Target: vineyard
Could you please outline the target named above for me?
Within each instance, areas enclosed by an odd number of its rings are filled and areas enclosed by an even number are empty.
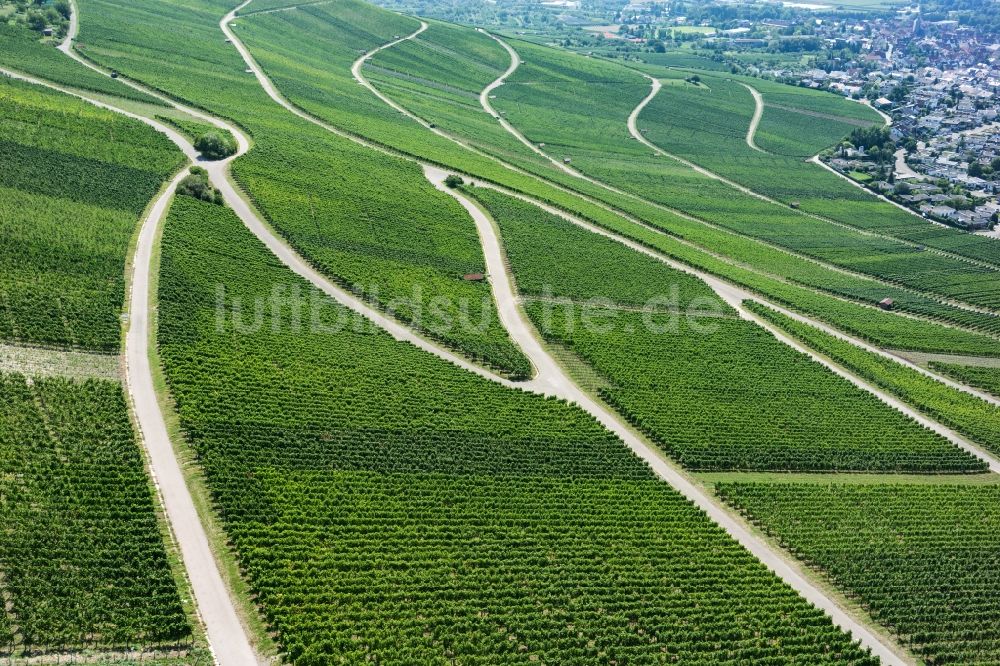
[[[698,72],[705,84],[697,87],[689,85],[666,85],[642,113],[641,124],[650,140],[661,148],[712,170],[743,185],[788,204],[796,201],[799,208],[857,228],[877,230],[887,235],[996,264],[1000,259],[1000,254],[989,241],[961,231],[932,225],[847,183],[842,178],[804,160],[840,142],[852,129],[881,121],[873,111],[832,94],[796,88],[755,78],[743,81],[761,92],[765,108],[754,140],[767,153],[751,150],[744,139],[755,104],[739,78]],[[657,76],[682,77],[688,74],[659,70]]]
[[[1000,660],[1000,486],[920,485],[755,484],[735,483],[719,485],[719,494],[806,563],[824,573],[928,663],[989,664]]]
[[[463,281],[463,275],[483,271],[484,262],[473,222],[456,201],[432,188],[417,164],[373,151],[288,114],[266,97],[252,76],[247,76],[237,51],[216,37],[217,8],[207,1],[167,7],[153,0],[104,5],[90,13],[84,0],[80,34],[95,54],[109,48],[117,56],[99,58],[124,72],[134,70],[138,78],[235,121],[253,134],[254,150],[233,163],[233,175],[274,228],[308,261],[326,276],[423,333],[511,377],[525,377],[531,366],[509,339],[497,316],[488,283]],[[306,14],[298,11],[267,14],[237,22],[235,30],[247,32],[252,24],[267,17]],[[350,43],[369,44],[376,37],[366,32],[352,35]],[[187,32],[196,37],[177,45],[170,34]],[[390,22],[368,26],[386,33],[401,27]],[[191,61],[199,63],[197,76],[188,76]]]
[[[738,315],[700,279],[492,187],[460,185],[494,221],[523,308],[560,370],[535,361],[538,378],[520,390],[467,371],[392,336],[289,271],[223,202],[205,166],[177,186],[157,249],[153,345],[170,399],[157,387],[185,472],[196,475],[211,541],[231,574],[244,632],[264,659],[293,664],[871,664],[892,641],[857,630],[872,619],[927,664],[1000,664],[999,486],[986,463]],[[435,189],[415,159],[530,197],[885,349],[981,359],[1000,358],[1000,255],[983,239],[923,224],[802,160],[875,119],[872,110],[823,93],[748,78],[766,100],[754,151],[745,140],[754,98],[735,74],[672,71],[647,62],[629,65],[509,38],[525,62],[489,96],[498,111],[557,165],[504,129],[479,96],[511,63],[502,44],[472,27],[433,21],[415,38],[372,52],[419,29],[420,20],[360,1],[253,0],[222,34],[218,19],[234,5],[217,0],[78,0],[81,55],[240,127],[253,144],[230,172],[257,215],[318,272],[423,336],[508,379],[528,379],[533,367],[499,319],[476,225],[455,199]],[[0,376],[0,663],[59,663],[93,649],[100,659],[179,666],[207,663],[201,629],[226,628],[177,584],[184,562],[168,551],[120,385]],[[25,84],[0,79],[0,289],[0,340],[113,351],[119,348],[125,255],[138,216],[183,160],[168,141],[140,124]],[[1000,453],[1000,411],[987,401],[759,305],[744,305],[824,356],[986,449]],[[215,157],[231,154],[233,138],[170,108],[0,27],[0,64],[105,95],[171,125]],[[651,87],[642,70],[667,83],[638,120],[648,140],[794,207],[765,201],[658,154],[631,136],[625,120]],[[541,387],[561,395],[594,394],[602,417],[646,441],[628,444],[574,403],[533,393]],[[242,41],[283,97],[328,126],[311,123],[272,101],[233,43]],[[996,393],[997,369],[931,365],[937,371]],[[370,54],[358,71],[422,121],[413,121],[355,80],[351,66]],[[815,572],[803,582],[774,564],[782,548]],[[821,610],[843,603],[859,643]],[[697,56],[664,55],[663,62],[698,63]],[[875,307],[889,297],[898,313]]]
[[[60,379],[36,379],[29,383],[21,375],[0,375],[0,525],[0,595],[8,602],[6,612],[0,612],[0,657],[82,649],[186,648],[192,635],[168,563],[140,450],[134,440],[122,390],[117,383],[93,380],[80,384]]]
[[[666,158],[653,157],[627,134],[625,118],[649,90],[646,80],[620,66],[579,57],[548,48],[519,42],[514,45],[529,62],[518,69],[508,84],[498,89],[496,105],[532,142],[550,145],[556,157],[571,156],[573,165],[589,175],[651,201],[680,210],[717,225],[832,264],[917,289],[990,307],[1000,304],[1000,282],[995,271],[927,252],[893,239],[871,237],[806,216],[788,207],[760,200]],[[932,245],[928,239],[937,232],[922,221],[915,228],[925,234],[917,242]],[[981,239],[953,231],[954,237],[970,245],[990,246]],[[646,111],[640,119],[640,130],[646,129]],[[947,249],[954,251],[958,240],[948,243]]]
[[[17,71],[31,74],[41,78],[73,88],[107,94],[153,105],[162,105],[161,101],[115,82],[106,77],[78,65],[49,45],[40,42],[36,33],[22,26],[9,25],[6,21],[0,21],[0,66]]]
[[[972,366],[933,362],[929,366],[934,370],[940,372],[971,386],[980,388],[1000,398],[1000,368]]]
[[[0,338],[15,342],[77,347],[106,352],[118,351],[120,335],[120,314],[123,306],[125,262],[129,242],[141,212],[171,173],[180,166],[184,158],[166,138],[141,123],[96,108],[66,96],[4,78],[0,82],[0,230],[4,250],[0,254]]]
[[[752,323],[727,317],[693,321],[688,317],[615,312],[613,330],[588,324],[581,309],[570,318],[548,312],[543,304],[529,304],[527,311],[545,339],[567,346],[610,382],[600,395],[682,464],[693,470],[858,471],[970,472],[984,470],[984,464],[776,339]]]
[[[483,114],[476,103],[471,82],[460,88],[453,83],[464,80],[465,72],[479,70],[486,57],[468,57],[456,63],[454,57],[459,47],[477,53],[494,42],[481,35],[475,49],[469,45],[477,33],[432,23],[418,38],[377,54],[365,72],[382,90],[420,116],[461,136],[465,141],[514,165],[606,202],[715,253],[794,283],[873,306],[886,297],[895,299],[897,309],[970,329],[994,333],[1000,331],[1000,320],[995,316],[961,309],[905,289],[837,271],[749,238],[682,218],[646,204],[604,190],[551,168]],[[773,288],[774,280],[750,278],[746,271],[718,269],[719,261],[684,248],[682,261],[728,278],[884,346],[903,349],[948,351],[976,349],[978,354],[997,354],[995,340],[843,304],[790,285]],[[538,193],[519,183],[511,185],[624,235],[669,252],[670,239],[650,236],[646,231],[592,205],[551,192]],[[447,53],[450,57],[437,60],[435,70],[425,65],[429,53]],[[839,112],[869,113],[862,106],[850,104]],[[813,93],[817,100],[827,101],[830,95]],[[828,111],[815,100],[809,102],[821,111]],[[406,61],[412,52],[415,62],[408,67]]]
[[[537,207],[494,190],[483,188],[466,188],[465,193],[475,198],[495,220],[503,238],[507,256],[517,282],[519,292],[524,295],[610,302],[629,305],[679,309],[686,308],[696,299],[711,302],[716,308],[728,310],[705,283],[692,276],[669,267],[662,262],[638,253],[612,240],[601,237]],[[553,256],[553,248],[559,248],[558,259]]]
[[[226,209],[186,198],[175,201],[164,233],[159,346],[185,433],[197,451],[215,501],[264,615],[294,664],[324,664],[341,657],[350,662],[421,663],[450,659],[467,663],[650,661],[665,655],[688,661],[711,659],[723,644],[730,660],[876,663],[696,510],[661,482],[614,437],[574,406],[489,383],[375,330],[299,328],[288,325],[287,313],[270,313],[256,332],[217,326],[216,286],[246,301],[270,293],[273,284],[295,282]],[[343,312],[333,302],[310,299],[300,284],[302,320],[333,326]]]
[[[859,348],[850,343],[830,335],[810,325],[799,322],[766,307],[754,304],[748,307],[752,310],[804,342],[810,347],[841,364],[860,376],[895,395],[941,423],[949,426],[973,441],[996,453],[1000,453],[1000,407],[970,394],[951,387],[937,380],[888,358]]]

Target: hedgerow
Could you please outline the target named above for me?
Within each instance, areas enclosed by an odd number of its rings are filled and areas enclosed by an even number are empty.
[[[819,570],[850,597],[854,599],[926,663],[989,664],[1000,660],[1000,486],[861,484],[728,483],[717,486],[719,494],[814,569]]]
[[[0,585],[9,604],[0,615],[0,654],[17,656],[65,650],[182,647],[190,645],[191,633],[171,572],[154,512],[151,489],[133,433],[121,387],[116,383],[92,380],[80,384],[61,379],[35,379],[30,383],[21,375],[0,375],[0,523],[5,527],[0,532]]]
[[[690,504],[654,477],[649,468],[585,413],[563,402],[505,388],[457,368],[371,327],[335,326],[347,311],[317,295],[278,264],[227,209],[185,198],[175,200],[165,228],[160,289],[159,349],[185,434],[199,455],[213,499],[263,614],[290,662],[304,666],[338,661],[407,664],[452,660],[464,663],[583,662],[716,659],[720,649],[733,660],[876,663]],[[271,294],[274,283],[297,295],[276,312],[266,307],[257,326],[234,325],[236,298],[242,323],[252,322],[255,299]],[[217,304],[221,284],[230,307],[220,316]],[[293,310],[306,325],[293,325]]]
[[[173,116],[155,115],[157,120],[178,130],[185,136],[206,159],[213,160],[222,159],[234,154],[238,149],[237,141],[230,132],[200,121]]]

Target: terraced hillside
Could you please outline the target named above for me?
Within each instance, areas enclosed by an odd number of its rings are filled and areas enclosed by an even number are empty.
[[[849,274],[693,219],[686,219],[661,208],[629,198],[567,174],[522,144],[472,101],[477,89],[465,72],[480,72],[479,81],[485,80],[485,63],[494,61],[480,57],[458,58],[455,54],[476,49],[499,48],[496,42],[480,32],[432,22],[429,28],[415,37],[376,54],[363,71],[383,92],[428,123],[451,133],[456,139],[484,153],[613,206],[704,249],[765,274],[755,276],[721,265],[714,258],[678,247],[669,239],[651,233],[580,199],[567,201],[565,195],[554,200],[550,193],[539,197],[627,236],[652,244],[702,269],[722,275],[844,329],[895,348],[941,350],[970,345],[989,355],[996,346],[994,340],[978,340],[901,318],[850,306],[785,286],[777,286],[772,277],[870,306],[890,296],[898,309],[932,320],[946,321],[972,330],[999,331],[997,316],[959,308],[929,296],[857,274]],[[436,59],[434,68],[427,65],[431,54],[448,53],[449,57]],[[498,77],[502,72],[494,65]]]
[[[265,95],[236,52],[217,35],[221,5],[204,2],[169,7],[160,2],[96,3],[91,13],[86,0],[82,4],[81,36],[89,56],[240,124],[254,136],[254,150],[235,162],[232,173],[267,220],[310,262],[338,283],[467,356],[514,376],[525,376],[531,369],[499,325],[487,285],[463,280],[463,275],[483,270],[475,230],[458,206],[427,183],[417,165],[369,149],[289,114]],[[382,33],[362,37],[366,45],[391,36],[394,24],[374,26]],[[449,325],[463,315],[472,318],[474,326],[461,327]],[[171,34],[190,30],[192,38],[178,45]]]
[[[873,111],[830,94],[798,90],[771,82],[703,74],[703,83],[696,85],[684,82],[684,72],[664,72],[667,83],[640,115],[640,124],[649,140],[671,153],[676,154],[786,204],[794,203],[802,210],[857,228],[876,231],[907,241],[996,265],[1000,252],[992,240],[931,223],[871,195],[816,164],[803,161],[842,141],[853,129],[879,121]],[[764,108],[755,136],[761,150],[752,150],[744,139],[755,104],[746,85],[758,92]]]
[[[68,266],[86,276],[111,268],[117,235],[125,238],[115,276],[132,266],[121,385],[0,374],[0,651],[15,666],[61,662],[317,666],[322,664],[995,663],[998,643],[995,514],[1000,425],[990,372],[1000,353],[997,267],[963,257],[990,245],[942,248],[960,236],[930,233],[925,245],[902,218],[867,220],[883,204],[830,184],[802,159],[873,119],[866,108],[827,96],[719,74],[643,66],[664,82],[656,97],[643,73],[613,62],[383,10],[362,1],[204,0],[82,0],[72,5],[83,31],[74,45],[97,69],[29,40],[0,45],[0,63],[107,105],[105,111],[39,87],[0,79],[0,134],[12,147],[0,175],[0,228],[7,224],[10,266]],[[181,154],[125,113],[178,129],[165,132],[185,152],[208,131],[237,153],[168,182]],[[121,232],[77,212],[117,201]],[[68,279],[47,289],[59,306],[78,284]],[[29,235],[30,217],[73,205]],[[140,457],[130,417],[148,455]],[[896,312],[874,307],[890,296]]]
[[[668,158],[650,155],[647,148],[631,139],[624,122],[648,92],[647,79],[621,66],[562,53],[554,49],[518,42],[517,46],[528,63],[517,70],[506,85],[497,90],[496,105],[532,144],[545,143],[549,152],[558,159],[570,158],[574,166],[590,176],[657,203],[677,209],[720,226],[830,264],[918,290],[987,307],[996,307],[1000,288],[996,268],[980,266],[922,249],[916,245],[890,237],[865,235],[746,194]],[[993,248],[989,240],[961,234],[986,248]],[[935,229],[930,224],[921,222],[921,229]]]

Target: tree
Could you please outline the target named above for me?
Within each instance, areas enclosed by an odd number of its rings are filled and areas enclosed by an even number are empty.
[[[29,27],[34,31],[41,32],[47,25],[46,17],[42,12],[35,10],[30,10],[27,14],[27,22]]]
[[[976,177],[982,177],[984,174],[983,165],[977,161],[972,161],[969,165],[967,172],[969,176]]]
[[[237,148],[235,142],[216,131],[211,131],[204,134],[196,140],[195,147],[206,159],[213,160],[220,160],[235,154]]]
[[[68,0],[56,0],[53,5],[54,8],[65,20],[69,20],[71,15],[71,6]]]
[[[459,176],[454,174],[450,174],[444,181],[446,186],[450,188],[455,188],[460,186],[464,184],[463,179]]]
[[[200,167],[194,166],[190,168],[190,174],[183,179],[178,186],[177,191],[178,195],[184,195],[193,197],[200,200],[221,205],[224,203],[221,193],[214,189],[209,181],[206,170]]]

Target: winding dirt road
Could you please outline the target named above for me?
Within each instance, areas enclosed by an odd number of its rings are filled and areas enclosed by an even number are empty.
[[[764,104],[762,96],[756,89],[749,85],[741,82],[740,84],[746,88],[751,94],[755,103],[755,110],[746,134],[746,143],[750,148],[759,152],[766,153],[766,151],[756,145],[754,140],[756,132],[764,110]]]
[[[264,663],[255,652],[224,581],[174,451],[156,394],[150,361],[150,345],[154,343],[150,335],[151,301],[150,285],[153,250],[157,234],[178,184],[188,174],[186,166],[157,198],[142,221],[134,256],[127,307],[129,322],[125,344],[125,369],[126,385],[142,443],[147,453],[150,469],[165,513],[190,581],[199,615],[206,629],[210,648],[220,666],[241,666]],[[99,107],[145,123],[164,134],[180,148],[191,162],[198,160],[198,153],[184,137],[173,129],[158,122],[39,79],[0,69],[4,75],[69,94]]]
[[[759,193],[679,156],[665,150],[647,139],[637,127],[638,116],[660,91],[662,84],[655,78],[644,74],[651,82],[651,91],[635,108],[628,117],[627,124],[630,134],[641,143],[658,154],[676,161],[703,175],[723,183],[743,193],[774,205],[790,208],[788,204]],[[859,229],[843,223],[811,213],[795,209],[798,214],[866,236],[881,238],[916,248],[917,243],[888,236],[872,231]],[[854,273],[843,268],[801,255],[786,248],[763,241],[757,241],[769,247],[823,266],[831,270],[878,282],[881,280],[870,275]],[[881,195],[875,194],[825,164],[816,155],[809,160],[828,170],[867,192],[912,214],[925,221],[921,216]],[[935,294],[923,294],[959,308],[986,314],[998,314],[994,311],[940,296]],[[932,248],[923,249],[964,262],[996,270],[996,266]],[[716,225],[644,199],[630,195],[656,207],[673,212],[687,219],[715,228]],[[609,187],[605,189],[616,191]]]
[[[126,384],[142,443],[147,452],[151,472],[173,536],[179,550],[193,593],[198,613],[205,627],[209,646],[219,666],[243,666],[267,663],[255,651],[224,580],[173,448],[157,396],[150,361],[151,345],[155,344],[150,326],[152,265],[156,238],[178,184],[188,174],[185,166],[155,200],[142,222],[132,262],[127,309],[129,320],[125,343]],[[143,122],[164,134],[183,151],[190,162],[198,162],[198,153],[183,135],[159,122],[75,93],[69,93],[93,104]],[[84,60],[71,48],[79,29],[78,8],[73,2],[70,31],[59,49],[75,60],[103,74],[108,73]],[[248,150],[249,142],[237,132],[241,152]],[[52,88],[58,87],[36,79],[34,83]],[[143,87],[124,81],[122,82],[149,94]],[[213,122],[218,127],[225,123]]]
[[[686,475],[652,448],[623,423],[619,415],[584,392],[549,354],[535,336],[533,327],[520,306],[504,258],[504,252],[493,222],[473,203],[460,193],[443,186],[444,171],[428,169],[428,177],[460,202],[475,220],[484,248],[495,296],[501,307],[504,323],[539,372],[538,379],[557,396],[576,404],[621,438],[630,449],[647,463],[659,477],[701,509],[730,535],[807,600],[827,613],[839,627],[847,631],[880,658],[884,664],[905,664],[909,662],[902,653],[858,622],[805,576],[801,567],[758,537],[739,519],[704,489],[691,482]],[[730,294],[730,298],[737,302],[741,294]]]
[[[490,101],[491,93],[499,87],[505,84],[507,79],[516,71],[522,62],[518,53],[505,41],[481,28],[478,31],[497,42],[508,54],[510,58],[510,64],[507,69],[481,92],[479,97],[481,107],[494,118],[498,120],[500,124],[505,130],[533,152],[547,160],[558,169],[572,176],[589,180],[581,173],[549,155],[538,146],[531,142],[518,130],[504,118],[502,114],[495,109]]]
[[[536,370],[536,378],[520,387],[552,395],[558,395],[574,402],[596,417],[605,427],[619,435],[634,452],[648,462],[660,477],[707,512],[709,516],[802,595],[829,614],[839,626],[851,632],[887,664],[905,664],[909,662],[898,648],[883,640],[854,618],[808,579],[800,567],[784,554],[753,534],[750,528],[710,494],[694,484],[641,440],[621,421],[619,416],[593,400],[574,383],[538,341],[517,302],[512,280],[503,261],[502,247],[491,222],[473,203],[446,187],[447,192],[458,199],[474,218],[484,249],[484,258],[491,277],[491,286],[504,324],[512,338],[520,346]],[[381,151],[386,150],[344,132],[294,106],[280,94],[255,61],[247,49],[226,25],[235,16],[235,11],[222,20],[221,25],[271,98],[292,113],[330,131]],[[748,295],[712,277],[713,288],[728,302],[735,304]],[[447,172],[434,165],[414,159],[425,169],[425,175],[440,188]],[[785,337],[785,342],[808,354],[808,350]],[[556,211],[536,201],[525,198],[537,205]],[[474,183],[480,186],[493,186],[487,183]],[[690,273],[690,267],[677,265]],[[361,68],[353,68],[357,77]],[[847,374],[837,367],[838,374]],[[583,224],[595,231],[599,229]]]

